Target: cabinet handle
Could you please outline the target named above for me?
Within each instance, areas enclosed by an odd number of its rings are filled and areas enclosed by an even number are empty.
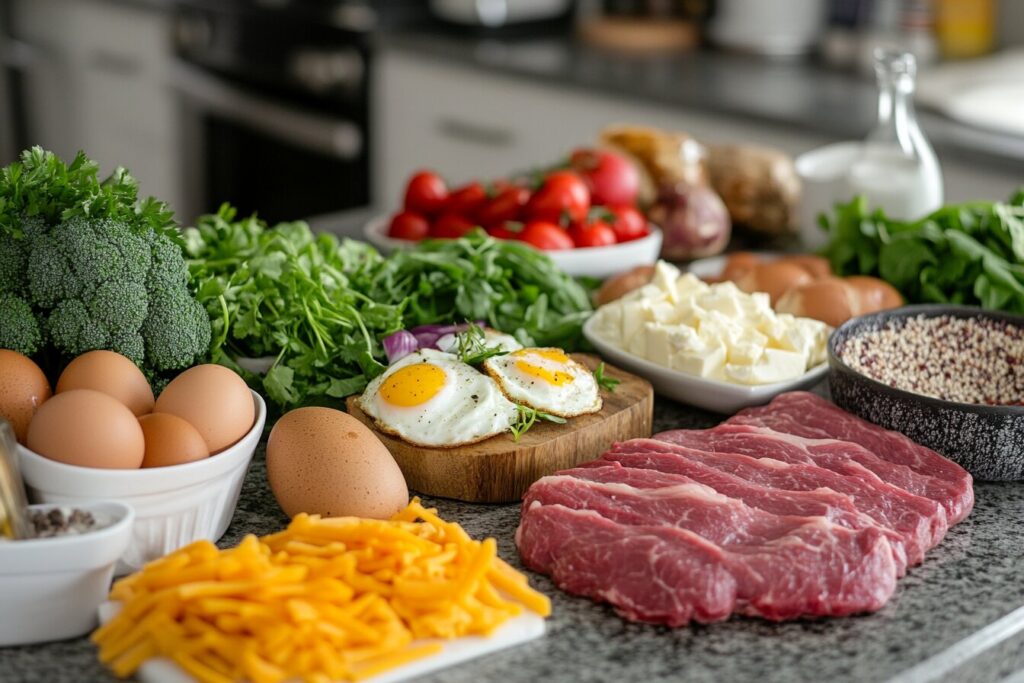
[[[515,141],[515,134],[512,130],[505,128],[499,128],[450,117],[446,117],[438,120],[437,127],[438,133],[446,137],[465,142],[492,147],[511,147]]]

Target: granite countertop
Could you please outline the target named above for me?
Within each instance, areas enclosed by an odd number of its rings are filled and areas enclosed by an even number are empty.
[[[413,52],[425,57],[553,85],[572,88],[739,118],[759,123],[817,132],[838,139],[862,139],[876,122],[877,92],[874,79],[850,72],[833,69],[812,60],[776,60],[735,53],[711,50],[645,56],[627,55],[590,45],[566,32],[522,32],[498,36],[434,27],[427,30],[385,32],[379,37],[382,47]],[[918,118],[927,137],[942,155],[1018,173],[1024,163],[1024,138],[960,124],[937,112],[918,107]]]
[[[978,483],[974,512],[901,581],[888,607],[871,616],[777,624],[740,617],[721,624],[672,629],[625,622],[609,608],[560,592],[546,577],[530,574],[532,583],[553,598],[553,612],[545,638],[431,675],[429,683],[572,681],[785,681],[818,680],[839,683],[871,680],[910,683],[929,681],[998,681],[1024,667],[1024,608],[1024,581],[1020,580],[1024,557],[1024,483]],[[0,649],[0,680],[4,683],[55,683],[116,680],[100,666],[89,641],[82,639],[25,647]],[[250,470],[232,526],[219,545],[235,544],[247,533],[263,534],[278,530],[287,523],[265,483],[265,468],[261,449]],[[426,498],[447,519],[458,521],[475,537],[495,536],[501,556],[521,569],[512,539],[519,513],[517,505],[476,505]],[[678,427],[706,427],[715,424],[721,417],[658,398],[655,409],[655,431]]]

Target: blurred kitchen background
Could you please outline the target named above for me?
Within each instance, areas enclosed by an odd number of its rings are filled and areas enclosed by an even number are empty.
[[[38,143],[68,158],[82,148],[109,170],[119,162],[141,179],[142,191],[170,201],[184,224],[226,200],[271,220],[318,216],[318,224],[346,230],[368,215],[396,207],[407,175],[419,168],[434,168],[453,181],[494,177],[566,154],[575,144],[592,144],[607,123],[650,125],[686,132],[703,142],[768,144],[793,156],[835,141],[863,139],[876,123],[878,99],[870,52],[879,44],[912,51],[919,61],[916,99],[919,122],[941,161],[947,201],[1006,198],[1024,179],[1024,0],[295,0],[0,0],[0,165],[10,162],[20,149]]]

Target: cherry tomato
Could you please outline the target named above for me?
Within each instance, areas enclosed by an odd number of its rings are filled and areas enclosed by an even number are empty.
[[[394,215],[391,220],[388,231],[388,236],[398,239],[413,240],[419,240],[424,239],[428,235],[430,227],[429,222],[420,214],[410,211],[403,211]]]
[[[437,238],[456,238],[461,237],[472,230],[476,225],[475,223],[462,216],[452,213],[445,213],[432,224],[430,228],[430,236]]]
[[[535,220],[526,224],[519,237],[523,241],[543,250],[555,250],[572,249],[574,245],[573,241],[565,229],[556,223]]]
[[[595,247],[612,245],[616,243],[616,236],[611,226],[606,221],[598,220],[587,224],[578,224],[571,227],[569,233],[576,247]]]
[[[476,219],[479,211],[488,200],[487,193],[483,185],[479,182],[474,181],[451,192],[445,204],[445,212],[461,215],[472,220]]]
[[[592,203],[596,205],[633,205],[639,192],[640,182],[639,172],[630,160],[619,154],[604,150],[578,149],[571,154],[570,164],[581,177],[590,191]]]
[[[641,238],[649,234],[649,229],[647,220],[639,210],[631,206],[615,206],[607,208],[614,218],[610,222],[618,242],[625,242]]]
[[[491,237],[496,238],[499,240],[518,240],[520,235],[522,232],[518,230],[514,230],[505,223],[498,223],[487,228],[487,233]]]
[[[570,171],[556,171],[546,177],[541,187],[530,200],[526,212],[531,220],[561,223],[564,216],[572,223],[584,223],[590,207],[590,194],[585,184],[577,174]]]
[[[523,211],[530,199],[530,192],[527,188],[519,186],[507,186],[498,191],[496,195],[479,210],[478,217],[481,222],[486,225],[493,225],[503,223],[507,221],[516,221],[523,218]]]
[[[433,216],[441,212],[448,197],[448,190],[443,180],[435,173],[428,171],[421,171],[412,176],[407,185],[404,200],[404,209],[414,211],[427,216]]]

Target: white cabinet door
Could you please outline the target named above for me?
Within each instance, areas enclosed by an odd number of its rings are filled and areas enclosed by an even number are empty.
[[[540,164],[557,162],[577,145],[593,144],[601,128],[616,123],[657,126],[688,132],[703,141],[759,144],[778,148],[794,156],[835,140],[821,134],[799,129],[689,111],[541,83],[435,60],[426,60],[404,50],[391,50],[381,55],[374,99],[375,146],[374,151],[374,204],[383,210],[391,210],[399,203],[407,177],[419,168],[434,168],[454,184],[473,178],[495,178]],[[942,158],[948,202],[976,199],[1005,199],[1022,181],[1017,175]]]
[[[16,0],[13,6],[12,33],[26,45],[30,57],[23,76],[29,144],[39,144],[69,159],[80,149],[99,162],[104,174],[119,166],[127,167],[140,182],[140,193],[158,196],[176,206],[180,197],[180,159],[176,100],[166,81],[172,55],[169,17],[163,12],[126,3],[97,0]]]

